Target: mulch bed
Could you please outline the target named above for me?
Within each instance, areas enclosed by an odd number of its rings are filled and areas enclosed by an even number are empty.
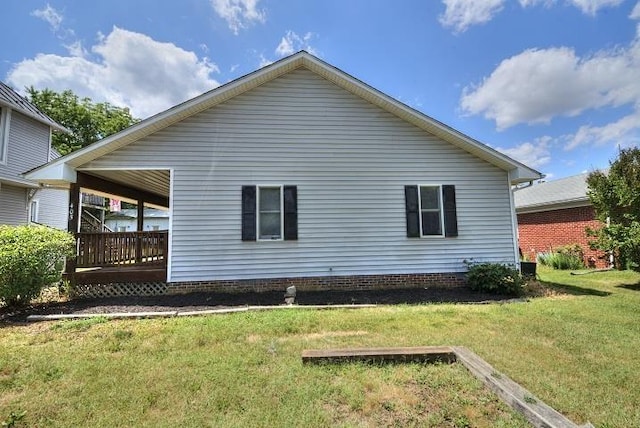
[[[34,304],[28,307],[16,310],[4,307],[0,308],[0,322],[22,322],[30,314],[87,314],[170,311],[194,311],[249,306],[275,306],[284,304],[284,292],[209,293],[198,293],[137,297],[115,297],[95,299],[78,299]],[[510,301],[512,297],[475,292],[468,289],[412,288],[404,289],[349,291],[298,291],[295,303],[299,305],[373,304],[409,304],[448,303],[466,303],[503,302]]]

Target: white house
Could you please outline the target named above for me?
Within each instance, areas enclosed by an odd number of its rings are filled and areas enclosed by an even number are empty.
[[[24,173],[60,156],[51,146],[51,131],[69,132],[63,127],[54,121],[4,83],[0,82],[0,224],[17,225],[32,223],[39,223],[62,229],[67,229],[67,216],[68,192],[43,188],[37,182],[23,178]]]
[[[136,209],[123,209],[120,211],[107,214],[105,218],[105,224],[110,230],[123,232],[128,231],[137,231],[137,216],[138,214]],[[144,230],[168,230],[169,226],[169,211],[150,208],[144,208]]]
[[[466,259],[517,264],[518,252],[512,185],[541,178],[540,173],[382,93],[346,73],[303,51],[231,82],[134,125],[125,130],[31,172],[28,177],[39,182],[70,188],[72,204],[81,187],[122,192],[130,200],[169,207],[168,254],[163,278],[168,291],[196,289],[267,289],[295,283],[303,287],[459,285]]]

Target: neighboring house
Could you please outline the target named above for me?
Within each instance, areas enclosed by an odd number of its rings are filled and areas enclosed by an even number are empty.
[[[518,222],[520,248],[524,256],[534,261],[538,253],[547,252],[555,248],[572,244],[579,244],[584,252],[586,265],[594,267],[605,267],[610,264],[604,253],[589,249],[589,238],[585,231],[587,227],[594,229],[601,227],[601,223],[596,219],[594,209],[588,198],[586,179],[587,173],[533,185],[521,188],[514,192],[514,197]]]
[[[542,174],[409,107],[306,52],[300,52],[172,108],[31,172],[28,177],[43,183],[70,186],[71,204],[77,203],[80,187],[113,193],[142,204],[169,207],[168,253],[163,253],[167,268],[162,277],[168,292],[208,289],[280,289],[293,283],[303,288],[456,285],[463,283],[466,260],[518,263],[517,228],[511,186],[539,179]],[[132,281],[133,276],[113,274],[102,282]],[[121,267],[142,268],[142,262]],[[77,266],[90,264],[84,259]]]
[[[62,229],[67,229],[68,192],[44,188],[34,181],[25,179],[22,174],[60,156],[50,145],[51,131],[67,132],[65,128],[58,124],[5,84],[0,81],[0,224],[17,225],[32,223],[39,223]]]
[[[105,218],[105,224],[110,230],[119,232],[136,231],[137,229],[137,209],[123,209],[120,211],[107,214]],[[144,230],[169,230],[169,212],[166,210],[162,210],[150,208],[144,208]]]

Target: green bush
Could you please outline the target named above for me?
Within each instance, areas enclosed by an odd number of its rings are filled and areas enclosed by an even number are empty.
[[[522,295],[525,283],[519,271],[513,266],[496,263],[480,263],[478,264],[469,264],[469,269],[467,273],[467,282],[472,290],[498,294],[517,295]]]
[[[15,305],[26,304],[33,298],[39,295],[43,288],[61,279],[60,261],[65,257],[74,256],[75,241],[72,235],[66,232],[42,226],[10,226],[2,225],[0,229],[0,299],[7,305]]]
[[[561,270],[566,270],[581,269],[585,267],[584,262],[584,254],[582,248],[577,243],[556,248],[549,252],[542,253],[538,253],[537,260],[540,264]]]
[[[551,260],[554,254],[554,253],[550,251],[548,252],[542,252],[537,254],[537,263],[538,263],[544,266],[551,266]]]

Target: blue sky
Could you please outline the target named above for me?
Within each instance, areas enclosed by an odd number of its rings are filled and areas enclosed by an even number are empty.
[[[346,72],[430,116],[541,171],[551,180],[607,166],[621,148],[640,144],[640,1],[636,0],[280,0],[50,0],[3,0],[3,36],[0,40],[0,79],[20,91],[27,86],[59,90],[70,89],[82,96],[130,108],[134,115],[142,119],[304,48]]]

